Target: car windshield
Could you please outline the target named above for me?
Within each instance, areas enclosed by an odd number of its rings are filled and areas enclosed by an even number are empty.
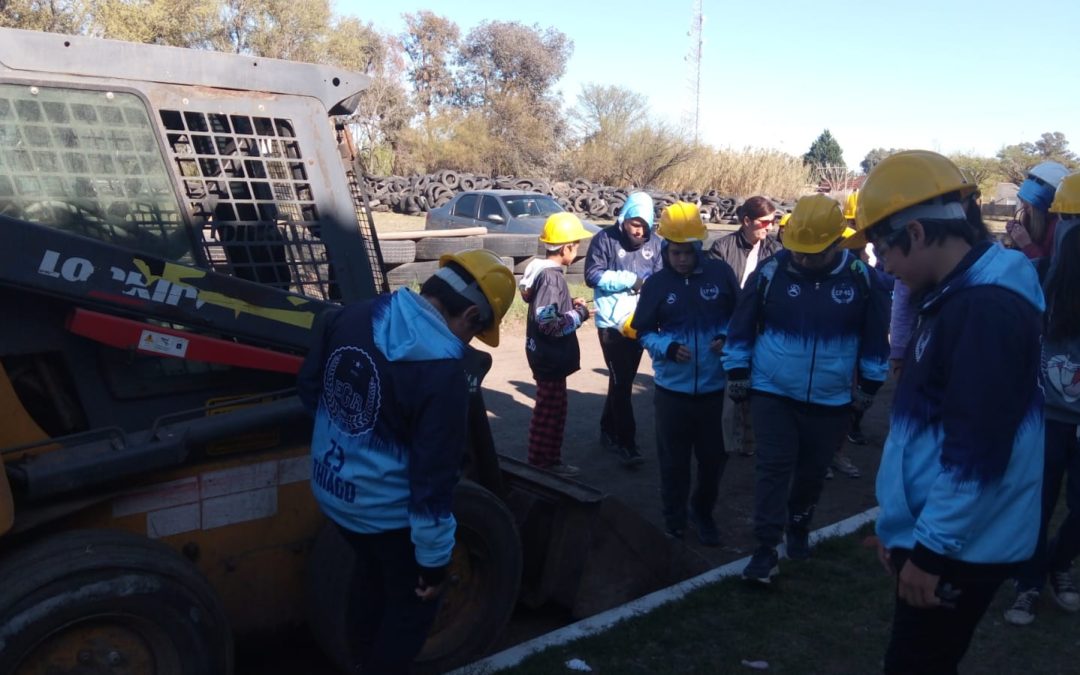
[[[543,195],[517,195],[518,196],[501,197],[512,217],[533,216],[546,216],[566,210],[550,197]]]

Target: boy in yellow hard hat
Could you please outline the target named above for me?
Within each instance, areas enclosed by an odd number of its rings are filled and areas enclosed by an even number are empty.
[[[515,294],[513,274],[491,251],[473,250],[442,256],[439,270],[422,284],[419,294],[405,288],[323,315],[298,378],[298,396],[314,418],[311,446],[311,487],[320,508],[355,552],[359,574],[345,592],[355,648],[353,667],[364,672],[407,672],[435,619],[441,590],[455,542],[456,522],[450,506],[465,452],[469,395],[464,365],[469,343],[474,337],[493,347],[499,344],[499,326]]]
[[[665,531],[673,538],[682,538],[687,522],[695,528],[701,545],[719,546],[719,533],[712,515],[717,498],[719,481],[726,462],[723,433],[716,427],[723,413],[725,377],[720,358],[728,325],[739,291],[738,281],[728,263],[707,258],[701,250],[708,234],[696,204],[677,202],[664,209],[657,233],[663,238],[662,253],[664,268],[645,282],[632,324],[641,343],[649,352],[653,362],[655,387],[654,397],[657,453],[660,472]],[[697,479],[694,491],[690,492],[691,456],[697,459]]]
[[[971,199],[975,188],[952,161],[935,152],[915,150],[894,154],[875,166],[862,187],[856,219],[857,237],[872,242],[887,271],[908,286],[918,301],[918,320],[904,355],[876,485],[880,512],[876,524],[881,562],[897,577],[892,633],[883,664],[886,673],[956,673],[979,621],[1010,571],[1034,553],[1039,531],[1044,438],[1043,391],[1039,370],[1044,299],[1035,268],[1022,254],[982,239],[983,222]]]
[[[580,349],[576,332],[589,317],[590,313],[583,298],[572,298],[562,268],[571,264],[577,256],[581,240],[592,236],[576,216],[568,212],[559,212],[548,217],[539,239],[546,249],[546,258],[533,260],[527,267],[519,285],[523,297],[528,303],[526,331],[526,355],[536,383],[536,400],[529,430],[528,463],[564,476],[576,475],[579,469],[562,461],[561,453],[567,410],[567,377],[580,369]]]
[[[864,263],[842,247],[846,225],[838,203],[822,194],[800,198],[786,227],[783,250],[761,265],[747,282],[731,322],[723,360],[728,379],[728,395],[736,401],[749,399],[757,444],[754,521],[754,533],[759,545],[742,574],[745,579],[767,585],[778,572],[778,544],[786,537],[786,553],[791,560],[810,557],[809,526],[824,483],[827,468],[846,431],[851,407],[868,408],[886,376],[888,294]],[[852,381],[858,371],[860,388],[853,392]]]

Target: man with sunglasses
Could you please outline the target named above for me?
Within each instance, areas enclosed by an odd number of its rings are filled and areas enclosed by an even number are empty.
[[[887,367],[888,294],[878,279],[858,257],[841,247],[847,226],[838,203],[824,194],[800,198],[785,229],[784,249],[763,264],[747,281],[732,319],[723,359],[731,399],[737,402],[749,398],[757,446],[754,521],[754,533],[759,545],[743,573],[744,579],[767,585],[778,572],[778,545],[786,535],[786,553],[791,560],[810,557],[809,526],[824,484],[827,468],[848,427],[851,407],[866,410],[885,379]],[[852,384],[857,369],[859,386],[853,397]]]
[[[1004,579],[1033,552],[1039,531],[1043,449],[1043,396],[1039,382],[1041,315],[1045,304],[1034,267],[1019,253],[982,238],[982,219],[967,204],[975,188],[951,161],[937,153],[916,150],[895,154],[878,164],[865,181],[858,206],[854,241],[872,241],[888,272],[907,285],[917,301],[918,320],[906,350],[876,485],[880,514],[876,524],[881,562],[897,579],[892,635],[885,657],[885,673],[955,673],[976,626]]]

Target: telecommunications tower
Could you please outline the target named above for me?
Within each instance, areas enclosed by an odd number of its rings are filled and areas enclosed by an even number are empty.
[[[703,43],[703,30],[704,16],[702,6],[702,0],[694,0],[691,25],[688,35],[690,39],[690,48],[686,58],[690,68],[690,82],[693,92],[693,109],[692,113],[695,143],[699,143],[701,106],[700,102],[701,92],[701,75]]]

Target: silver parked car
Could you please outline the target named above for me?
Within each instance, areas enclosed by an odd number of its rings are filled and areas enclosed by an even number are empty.
[[[566,210],[550,196],[533,192],[494,189],[464,192],[457,195],[445,205],[431,210],[426,215],[426,230],[462,228],[484,226],[492,233],[539,235],[548,216]],[[585,228],[591,232],[600,232],[600,227],[586,221],[582,221]]]

